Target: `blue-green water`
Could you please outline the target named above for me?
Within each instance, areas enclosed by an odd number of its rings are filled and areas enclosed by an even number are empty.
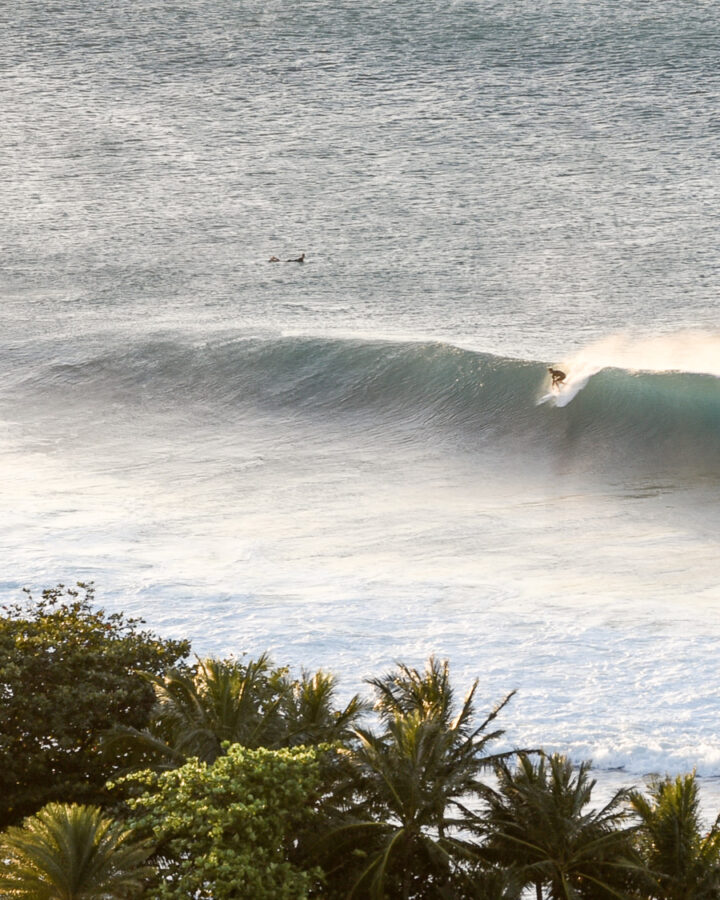
[[[519,687],[506,727],[512,742],[546,745],[636,775],[697,767],[711,788],[720,771],[718,512],[720,496],[720,366],[718,212],[720,207],[719,18],[715,4],[702,2],[374,3],[137,2],[106,5],[69,0],[60,4],[26,2],[0,12],[0,210],[0,417],[2,594],[16,598],[21,586],[92,577],[108,605],[140,614],[164,633],[190,635],[198,652],[273,651],[278,661],[334,668],[348,691],[397,658],[419,663],[429,652],[450,656],[460,681],[481,673],[487,704]],[[549,363],[568,372],[569,393],[547,399]]]

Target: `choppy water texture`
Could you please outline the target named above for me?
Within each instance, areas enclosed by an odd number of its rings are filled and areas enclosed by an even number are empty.
[[[720,772],[718,521],[720,491],[719,169],[720,16],[710,2],[374,3],[137,2],[107,5],[29,1],[0,11],[0,209],[0,415],[2,596],[17,597],[21,586],[92,577],[108,606],[139,614],[164,633],[190,635],[198,652],[272,651],[279,662],[332,667],[348,692],[398,658],[419,664],[430,651],[451,657],[459,683],[480,674],[486,704],[519,687],[505,723],[511,743],[542,744],[635,776],[698,767],[710,792]],[[569,373],[564,393],[548,389],[549,363]],[[267,262],[304,253],[306,263]]]

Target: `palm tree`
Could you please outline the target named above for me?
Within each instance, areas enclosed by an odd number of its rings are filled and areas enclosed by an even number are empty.
[[[621,805],[628,795],[626,791],[618,791],[602,809],[587,809],[595,782],[588,777],[590,763],[584,762],[576,770],[568,758],[560,755],[542,756],[534,763],[527,753],[521,753],[514,769],[503,760],[496,765],[497,789],[488,793],[486,814],[478,820],[478,829],[485,837],[484,853],[494,861],[515,866],[523,873],[525,885],[534,885],[538,900],[542,900],[544,886],[551,900],[578,900],[582,898],[626,898],[632,890],[633,873],[636,867],[631,844],[632,828],[623,827],[628,814]]]
[[[649,799],[637,790],[630,794],[631,805],[641,820],[641,826],[637,835],[639,849],[649,873],[648,895],[663,900],[708,900],[720,896],[720,816],[707,833],[703,833],[700,818],[697,780],[694,772],[687,775],[653,781],[649,786]]]
[[[459,710],[455,712],[447,662],[439,663],[431,657],[423,673],[400,664],[394,672],[370,682],[376,688],[376,708],[383,726],[379,735],[366,729],[356,729],[357,744],[346,749],[345,754],[353,779],[353,797],[344,810],[344,821],[328,832],[336,860],[340,856],[354,861],[353,872],[340,871],[344,895],[377,898],[439,896],[439,892],[453,890],[453,897],[471,889],[471,878],[466,871],[472,858],[472,845],[457,834],[468,813],[464,805],[467,797],[485,789],[478,776],[483,769],[503,756],[487,756],[487,745],[502,735],[500,730],[488,732],[487,727],[510,699],[511,694],[478,725],[473,725],[475,681]]]
[[[336,677],[320,670],[313,674],[302,673],[300,679],[286,678],[282,691],[281,709],[283,718],[283,743],[292,746],[348,741],[352,736],[354,726],[369,706],[355,694],[343,710],[335,709],[334,702],[337,686]]]
[[[368,679],[368,683],[375,689],[377,699],[375,707],[382,717],[392,718],[399,714],[406,714],[416,711],[439,720],[448,725],[454,717],[454,692],[450,681],[449,664],[447,660],[440,662],[431,655],[423,672],[401,663],[397,664],[394,670],[378,678]],[[472,703],[478,682],[477,678],[466,696],[464,703],[459,715],[467,720],[469,714],[473,712]],[[514,692],[506,698],[502,705],[509,700]]]
[[[469,884],[462,894],[463,900],[520,900],[523,896],[523,878],[512,866],[508,867],[488,864],[478,860],[468,873]]]
[[[182,764],[191,756],[211,764],[224,752],[223,745],[238,743],[253,749],[260,747],[276,748],[307,743],[331,742],[345,737],[366,707],[355,695],[343,710],[335,710],[333,704],[337,684],[333,676],[320,672],[310,675],[304,673],[299,681],[291,679],[286,668],[273,668],[267,654],[262,654],[259,658],[246,664],[233,660],[199,659],[193,673],[172,672],[163,676],[147,676],[154,687],[157,700],[152,720],[146,730],[117,727],[105,736],[105,751],[116,758],[121,757],[128,766],[151,765],[157,768],[172,768]]]
[[[116,755],[124,753],[127,762],[135,766],[154,763],[156,768],[174,768],[193,756],[210,764],[223,754],[223,742],[238,743],[251,748],[277,745],[283,730],[280,711],[285,670],[273,669],[267,654],[245,664],[235,660],[199,659],[192,673],[172,672],[162,676],[146,675],[156,691],[156,705],[150,724],[145,730],[117,727],[105,736],[106,752]]]
[[[478,775],[496,763],[512,756],[513,752],[487,755],[487,747],[505,734],[503,729],[488,731],[488,727],[514,696],[515,691],[510,692],[478,725],[475,721],[475,709],[474,700],[479,680],[475,680],[467,692],[459,709],[456,709],[455,696],[450,679],[449,664],[447,660],[440,662],[431,655],[423,672],[399,663],[394,670],[379,678],[367,680],[376,691],[375,708],[385,726],[387,734],[393,735],[398,721],[420,719],[444,735],[446,760],[453,775],[453,782],[446,785],[448,800],[464,815],[468,812],[459,800],[459,796],[485,792],[485,784],[478,779]]]
[[[10,827],[0,838],[0,896],[28,900],[121,900],[139,895],[143,889],[145,877],[153,871],[144,864],[151,852],[150,845],[137,839],[120,824],[104,816],[98,807],[51,803],[25,821],[23,827]]]

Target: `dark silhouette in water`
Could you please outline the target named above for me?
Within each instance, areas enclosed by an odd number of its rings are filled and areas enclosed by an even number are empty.
[[[564,382],[566,378],[566,374],[561,370],[550,367],[548,367],[548,370],[551,375],[552,381],[552,387],[558,387]]]
[[[303,252],[300,257],[287,259],[286,261],[291,262],[304,263],[305,259],[305,253]]]

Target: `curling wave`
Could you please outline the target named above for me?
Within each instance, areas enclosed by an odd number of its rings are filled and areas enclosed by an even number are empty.
[[[290,337],[270,340],[246,339],[194,347],[172,342],[148,343],[36,372],[25,384],[62,397],[79,391],[88,402],[94,396],[126,405],[199,407],[226,421],[255,407],[313,419],[318,423],[351,419],[376,423],[403,422],[424,432],[461,437],[464,445],[525,448],[534,454],[561,451],[636,460],[661,460],[669,464],[720,471],[720,367],[709,352],[703,358],[685,342],[676,343],[674,357],[657,342],[596,344],[562,364],[568,373],[568,388],[556,397],[549,393],[546,361],[524,361],[477,352],[442,343],[387,342]],[[538,406],[538,400],[554,400],[554,405]],[[685,370],[673,365],[684,360]]]

